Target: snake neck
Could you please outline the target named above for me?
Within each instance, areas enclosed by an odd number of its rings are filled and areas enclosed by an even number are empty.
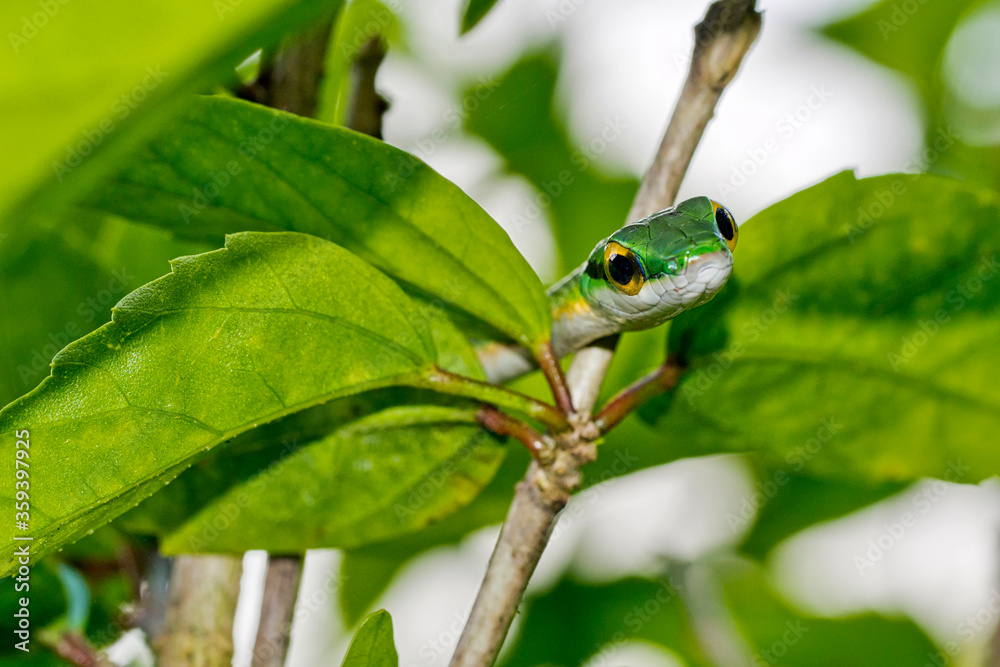
[[[548,289],[551,307],[553,348],[556,355],[562,357],[600,338],[616,333],[621,330],[621,323],[612,320],[593,309],[583,295],[581,287],[583,273],[586,265],[585,263]]]
[[[548,289],[551,308],[553,349],[557,357],[563,357],[599,338],[618,332],[622,325],[607,319],[592,309],[584,297],[581,288],[581,278],[585,266],[581,266]],[[490,382],[501,383],[529,372],[535,368],[535,362],[528,351],[513,343],[492,341],[477,344],[476,352]]]

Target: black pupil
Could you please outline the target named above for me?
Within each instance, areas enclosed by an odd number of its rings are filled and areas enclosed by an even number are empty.
[[[627,256],[620,254],[614,254],[609,259],[609,275],[615,283],[622,285],[626,285],[630,283],[634,275],[634,267],[632,262]]]
[[[718,208],[715,214],[717,225],[720,232],[727,241],[732,241],[734,234],[733,224],[729,215],[722,208]]]

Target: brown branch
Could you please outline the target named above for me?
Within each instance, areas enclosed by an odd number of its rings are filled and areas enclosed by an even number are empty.
[[[554,462],[548,467],[533,461],[524,479],[517,485],[514,498],[471,613],[450,664],[454,667],[482,667],[492,665],[498,654],[531,575],[547,542],[557,515],[581,480],[580,467],[597,456],[592,443],[600,433],[589,416],[613,353],[614,342],[606,342],[578,351],[567,377],[576,411],[573,432],[558,436]],[[696,40],[690,71],[655,159],[645,177],[626,220],[635,220],[671,205],[697,145],[725,86],[730,82],[760,30],[761,21],[753,0],[722,0],[711,5],[704,20],[695,28]]]
[[[549,385],[554,397],[556,406],[566,415],[574,414],[574,409],[571,394],[561,367],[550,342],[546,341],[538,350],[537,355],[539,366]]]
[[[571,449],[565,441],[556,453],[554,464],[545,468],[536,460],[531,463],[525,478],[517,484],[514,499],[487,568],[485,577],[451,662],[452,667],[480,667],[492,665],[498,654],[529,580],[549,539],[557,514],[567,502],[572,489],[580,484],[580,466],[595,458],[594,445],[576,440],[577,447]]]
[[[242,88],[238,93],[241,98],[307,117],[314,116],[317,108],[319,85],[323,75],[325,58],[333,26],[333,21],[326,21],[321,25],[279,48],[272,58],[263,64],[256,81]]]
[[[545,461],[552,455],[550,449],[541,435],[527,424],[508,415],[490,406],[483,406],[476,414],[476,420],[486,429],[498,435],[513,437],[524,445],[536,460]]]
[[[382,125],[383,117],[388,108],[388,103],[375,89],[375,79],[379,68],[386,54],[382,39],[376,35],[361,49],[353,66],[353,84],[350,108],[347,117],[346,125],[352,129],[382,139]]]
[[[672,389],[677,383],[684,370],[683,366],[675,357],[671,356],[658,368],[615,395],[598,413],[594,418],[594,422],[601,434],[606,433],[616,426],[624,418],[638,407],[650,399]]]
[[[265,582],[261,616],[257,632],[252,659],[251,667],[283,667],[286,658],[295,603],[301,578],[303,560],[301,556],[273,556],[269,558]]]
[[[114,663],[108,660],[104,654],[91,645],[87,639],[73,631],[55,631],[44,629],[39,633],[39,642],[47,647],[66,662],[77,667],[114,667]]]
[[[696,148],[704,131],[725,88],[735,75],[743,59],[759,33],[761,25],[761,15],[755,11],[755,0],[731,0],[712,3],[704,19],[695,27],[695,43],[688,75],[656,156],[641,185],[628,216],[628,220],[638,220],[672,205]]]
[[[157,664],[161,667],[230,667],[233,654],[233,621],[239,592],[242,569],[242,557],[229,555],[180,556],[174,559],[164,632],[153,642],[158,655]]]

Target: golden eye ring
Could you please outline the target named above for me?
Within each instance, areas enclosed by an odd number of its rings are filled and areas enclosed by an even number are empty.
[[[732,215],[725,207],[713,200],[712,203],[714,211],[715,221],[720,233],[726,241],[731,252],[735,249],[738,239],[738,228]]]
[[[618,291],[630,296],[638,294],[645,282],[645,278],[642,267],[633,251],[614,241],[609,241],[604,250],[604,270],[606,278]]]

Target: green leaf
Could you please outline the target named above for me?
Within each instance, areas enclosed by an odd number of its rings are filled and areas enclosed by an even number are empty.
[[[419,529],[467,504],[490,481],[503,457],[499,442],[476,425],[474,409],[427,406],[403,406],[389,409],[347,425],[328,436],[299,449],[208,504],[162,545],[165,553],[213,552],[264,549],[274,553],[300,553],[312,548],[357,546]],[[220,517],[227,518],[220,530]]]
[[[474,28],[492,9],[498,0],[468,0],[462,17],[461,28],[461,34],[465,34]]]
[[[391,616],[383,609],[368,616],[355,635],[353,639],[341,667],[398,667],[398,656],[393,639],[393,632]]]
[[[220,98],[203,98],[155,141],[126,169],[84,203],[86,207],[165,227],[188,238],[211,239],[223,234],[247,230],[293,230],[328,238],[377,266],[385,273],[485,320],[515,340],[533,348],[548,337],[549,305],[540,282],[500,227],[469,197],[413,156],[369,137],[240,101]]]
[[[690,364],[676,389],[645,412],[665,434],[685,434],[674,441],[674,454],[755,450],[777,467],[793,465],[807,475],[869,482],[906,481],[927,476],[972,483],[994,474],[1000,465],[1000,454],[990,444],[1000,426],[1000,390],[990,370],[1000,363],[995,342],[1000,334],[999,200],[992,191],[933,176],[891,175],[859,181],[844,172],[763,211],[745,225],[736,254],[735,281],[719,299],[675,320],[670,337],[671,349]]]
[[[229,1],[180,0],[168,3],[139,0],[125,4],[108,0],[74,3],[58,2],[41,5],[35,0],[11,0],[0,5],[0,20],[9,46],[0,51],[0,86],[9,102],[0,111],[0,124],[18,131],[4,132],[0,153],[18,158],[7,161],[0,171],[0,217],[20,225],[31,210],[49,210],[86,191],[157,128],[189,102],[187,93],[207,90],[218,82],[235,80],[234,67],[250,53],[315,20],[335,12],[341,0],[257,0]]]
[[[445,545],[457,544],[469,533],[482,527],[502,523],[513,497],[515,484],[522,478],[529,461],[526,450],[522,447],[511,445],[505,459],[491,482],[469,505],[420,531],[363,547],[345,551],[341,568],[344,578],[338,592],[341,608],[347,624],[353,624],[377,599],[386,589],[400,568],[409,561],[426,551]]]
[[[241,551],[266,547],[273,552],[300,552],[310,548],[362,544],[373,539],[386,540],[441,519],[467,504],[489,482],[508,450],[469,422],[468,402],[426,391],[394,388],[348,397],[295,414],[241,435],[219,453],[182,473],[176,481],[118,520],[127,530],[161,536],[170,543],[164,549],[178,551]],[[452,372],[481,379],[482,373],[470,344],[440,312],[431,309],[430,320],[441,366]],[[357,494],[347,488],[352,484],[362,485]],[[292,531],[281,541],[274,536]],[[277,507],[285,516],[276,516]]]
[[[482,137],[503,157],[508,171],[525,176],[539,194],[511,219],[515,225],[544,224],[543,213],[546,209],[550,214],[560,256],[560,272],[567,272],[585,261],[596,243],[622,226],[639,183],[633,178],[608,175],[600,169],[600,154],[606,146],[602,137],[598,143],[572,141],[561,118],[557,115],[555,88],[559,70],[558,57],[553,47],[545,52],[527,56],[508,71],[494,84],[487,84],[466,94],[470,100],[473,96],[481,102],[469,115],[467,123],[469,131]],[[619,118],[609,119],[611,140],[627,126]],[[509,122],[511,118],[521,119],[516,123]]]
[[[417,382],[435,362],[434,344],[425,313],[388,278],[336,245],[308,235],[244,233],[228,237],[226,249],[174,261],[173,273],[130,294],[116,306],[113,322],[64,349],[53,361],[53,373],[35,391],[0,412],[3,451],[12,458],[16,431],[31,430],[32,550],[36,559],[115,517],[170,481],[212,447],[259,424],[340,396],[384,386]],[[0,551],[7,572],[12,565],[13,542],[7,536]],[[13,474],[3,480],[0,495],[13,501]]]
[[[314,495],[302,493],[282,494],[280,488],[290,486],[281,479],[295,469],[285,465],[291,455],[304,449],[316,447],[323,451],[343,440],[350,440],[348,426],[387,408],[400,405],[427,406],[432,410],[443,407],[467,407],[468,403],[428,391],[392,388],[346,397],[296,413],[238,436],[228,445],[183,473],[171,484],[119,519],[119,524],[129,531],[165,537],[182,529],[186,523],[207,506],[229,508],[219,502],[224,495],[235,497],[240,508],[251,495],[264,508],[270,503],[284,506],[316,522],[337,523],[343,510],[342,506],[317,503]],[[423,303],[427,309],[440,367],[472,378],[482,378],[482,371],[469,343],[441,313]],[[498,465],[504,451],[478,435],[470,437],[453,423],[442,423],[439,430],[450,433],[455,442],[441,450],[446,456],[435,463],[458,474],[462,465],[492,457],[499,459],[488,466]],[[482,478],[474,475],[462,476],[460,484],[442,484],[440,474],[431,473],[436,483],[421,489],[419,507],[425,520],[441,518],[429,510],[435,499],[440,507],[449,507],[439,499],[449,496],[458,504],[468,497],[468,483]],[[373,461],[366,447],[349,442],[347,448],[342,448],[334,463],[350,475],[353,469],[379,471],[380,461]],[[448,437],[435,434],[436,425],[419,423],[415,436],[429,441]],[[245,539],[230,521],[225,526],[230,540]],[[285,549],[314,547],[298,537]],[[316,442],[335,431],[339,434],[324,445]],[[356,436],[373,441],[362,429],[352,429]],[[407,523],[396,519],[395,530],[405,530]],[[347,452],[357,452],[358,458],[348,458]],[[423,452],[416,457],[424,461],[427,453]],[[459,451],[459,466],[453,459]],[[316,457],[307,451],[303,456]]]

